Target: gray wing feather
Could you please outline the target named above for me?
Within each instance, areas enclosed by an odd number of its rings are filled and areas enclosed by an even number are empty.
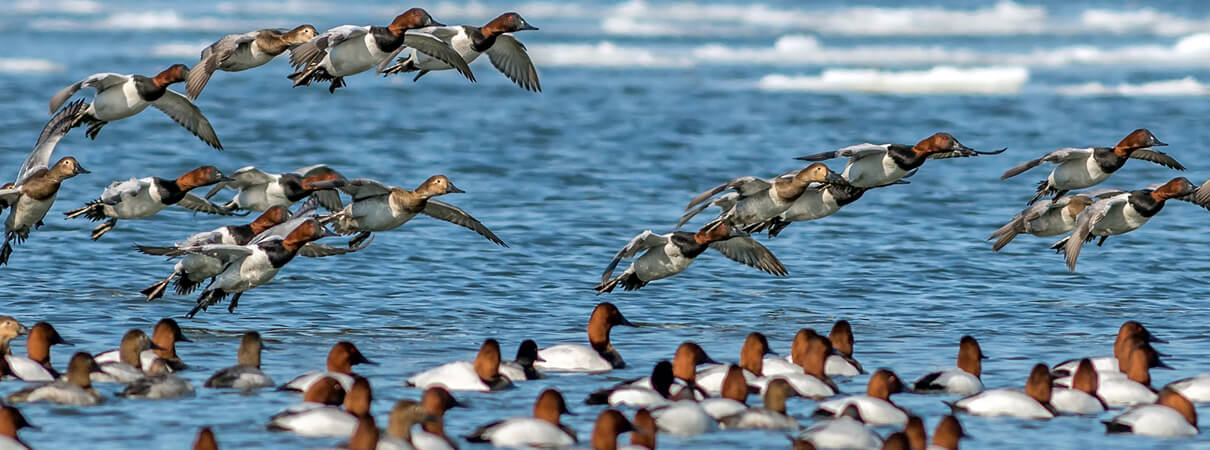
[[[83,100],[77,100],[61,110],[48,121],[41,133],[33,150],[28,156],[19,170],[16,185],[23,185],[27,177],[39,169],[47,167],[57,144],[68,132],[79,113],[87,108],[88,104]]]
[[[1169,155],[1163,152],[1152,149],[1140,149],[1130,153],[1130,158],[1142,160],[1150,162],[1174,169],[1179,170],[1185,170],[1185,167]]]
[[[1058,164],[1075,158],[1086,157],[1094,150],[1090,148],[1063,148],[1047,154],[1039,158],[1022,163],[1008,170],[1001,177],[1001,181],[1023,173],[1040,165],[1045,162]]]
[[[53,114],[72,96],[81,89],[85,87],[93,88],[98,92],[128,81],[130,77],[126,75],[122,75],[114,73],[98,73],[90,76],[59,91],[50,99],[49,106],[49,113]]]
[[[491,63],[502,73],[519,86],[530,91],[540,92],[541,88],[536,70],[527,52],[526,47],[511,34],[503,34],[498,36],[496,42],[487,51]]]
[[[184,96],[172,90],[166,90],[162,96],[151,104],[212,147],[221,150],[222,146],[213,128],[208,120],[197,106]]]
[[[432,217],[452,223],[469,229],[477,233],[491,241],[499,245],[508,248],[507,244],[499,238],[483,224],[461,209],[446,203],[430,199],[426,203],[423,213]]]
[[[470,81],[476,81],[474,76],[464,58],[445,41],[431,34],[413,31],[405,33],[404,41],[405,45],[445,63],[451,66]],[[383,69],[392,59],[386,59],[379,69]]]
[[[1099,200],[1085,208],[1077,217],[1077,222],[1074,230],[1063,247],[1067,266],[1074,273],[1077,260],[1084,244],[1090,234],[1092,227],[1102,220],[1114,205],[1127,201],[1129,194],[1125,194]]]
[[[784,276],[788,274],[786,269],[770,250],[750,237],[746,236],[742,236],[712,243],[709,246],[723,254],[727,258],[745,265],[756,268],[767,273],[777,276]]]
[[[636,236],[616,254],[603,273],[601,282],[605,284],[612,276],[613,272],[621,260],[635,257],[639,253],[657,247],[665,245],[668,240],[668,236],[655,234],[650,230],[645,230]]]
[[[314,243],[309,243],[300,248],[298,255],[315,258],[346,254],[356,252],[368,247],[375,237],[371,235],[372,236],[359,246],[354,248],[340,247],[335,247]]]
[[[198,212],[210,214],[230,216],[235,214],[219,206],[193,194],[186,194],[176,205]]]

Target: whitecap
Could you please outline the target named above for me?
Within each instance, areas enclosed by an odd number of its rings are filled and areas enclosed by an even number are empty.
[[[920,71],[887,71],[872,69],[826,69],[819,75],[791,75],[773,74],[764,76],[755,84],[758,89],[771,91],[838,92],[855,92],[901,94],[1017,94],[1029,78],[1029,70],[1023,67],[1004,66],[1000,67],[961,68],[949,66],[940,66]]]
[[[102,6],[100,2],[89,0],[19,0],[12,4],[8,9],[9,11],[22,14],[56,13],[69,14],[92,14],[100,11]]]
[[[677,56],[673,53],[663,52],[653,49],[638,47],[618,46],[611,42],[604,41],[596,44],[581,44],[531,45],[530,56],[539,67],[544,66],[616,67],[648,68],[689,67],[693,65],[693,61],[683,56]]]
[[[210,44],[206,42],[170,42],[168,43],[160,44],[153,46],[151,52],[153,56],[170,57],[177,57],[198,58],[202,50]]]
[[[64,67],[51,61],[43,59],[27,58],[0,58],[0,73],[50,73],[63,71]]]
[[[1062,95],[1075,96],[1203,96],[1210,95],[1210,86],[1199,82],[1196,78],[1191,76],[1180,79],[1154,81],[1139,84],[1123,83],[1115,85],[1106,85],[1099,82],[1062,86],[1055,88],[1055,92]]]

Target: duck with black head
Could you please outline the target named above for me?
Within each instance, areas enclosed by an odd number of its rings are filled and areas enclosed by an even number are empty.
[[[1183,166],[1172,157],[1153,148],[1168,145],[1158,140],[1148,129],[1136,129],[1112,147],[1062,148],[1036,159],[1024,162],[1006,171],[1000,179],[1004,180],[1019,175],[1044,163],[1052,163],[1056,165],[1047,178],[1038,184],[1037,193],[1029,202],[1031,204],[1046,196],[1052,195],[1057,199],[1065,195],[1067,191],[1086,188],[1099,184],[1107,179],[1130,159],[1139,159],[1179,170],[1184,170]]]
[[[1108,433],[1130,433],[1140,435],[1160,437],[1181,437],[1194,436],[1198,434],[1196,410],[1191,402],[1178,392],[1172,389],[1165,388],[1158,393],[1156,404],[1148,404],[1134,407],[1109,421],[1102,422],[1106,425]]]
[[[1040,237],[1055,236],[1070,232],[1075,228],[1078,215],[1101,195],[1121,192],[1115,189],[1096,189],[1070,195],[1053,200],[1048,199],[1029,206],[1014,216],[1010,221],[993,232],[987,240],[996,240],[992,247],[992,251],[998,251],[1006,246],[1020,234],[1029,234]]]
[[[523,341],[519,346],[514,360],[510,361],[502,361],[499,370],[500,374],[514,383],[545,378],[542,374],[538,372],[534,366],[535,363],[542,360],[538,355],[538,347],[535,341],[527,339]]]
[[[240,34],[227,35],[202,50],[199,62],[188,72],[186,84],[186,95],[194,101],[200,94],[215,71],[238,72],[262,66],[283,53],[316,37],[318,32],[313,25],[304,24],[291,29],[263,29]]]
[[[110,122],[127,118],[140,113],[149,106],[157,108],[210,146],[221,150],[222,146],[210,123],[199,108],[185,96],[169,89],[170,84],[186,81],[190,68],[182,64],[176,64],[151,77],[136,75],[122,75],[114,73],[100,73],[94,74],[61,90],[50,99],[49,110],[52,115],[82,88],[92,88],[97,92],[90,105],[74,116],[71,127],[87,124],[89,128],[85,134],[94,140],[102,127]]]
[[[960,395],[972,395],[984,390],[981,378],[982,360],[989,358],[982,353],[980,345],[974,337],[967,335],[960,339],[957,361],[957,367],[927,374],[916,380],[913,386],[915,392],[941,392]]]
[[[237,365],[219,370],[206,380],[204,386],[210,388],[230,388],[248,391],[267,387],[271,387],[275,384],[273,380],[261,370],[261,352],[264,347],[262,339],[259,333],[254,330],[243,334],[237,353]]]
[[[296,70],[289,77],[296,87],[307,85],[314,81],[330,81],[329,92],[345,86],[343,77],[360,73],[377,66],[379,73],[405,47],[414,49],[453,67],[473,82],[474,77],[465,60],[445,41],[420,29],[444,25],[437,22],[423,8],[413,8],[395,17],[387,27],[345,25],[333,28],[306,42],[291,49],[290,63]]]
[[[444,364],[434,368],[423,371],[407,379],[407,385],[423,388],[434,386],[442,386],[451,391],[470,391],[487,392],[505,389],[512,387],[511,381],[500,374],[499,369],[502,357],[499,343],[494,339],[488,338],[481,346],[478,353],[473,361],[456,361]]]
[[[1109,236],[1120,235],[1140,228],[1162,210],[1167,200],[1174,199],[1196,203],[1195,195],[1197,188],[1187,178],[1179,177],[1158,186],[1152,185],[1147,188],[1101,197],[1085,208],[1077,217],[1075,229],[1070,235],[1053,244],[1051,248],[1065,254],[1066,263],[1069,269],[1074,273],[1077,260],[1085,243],[1099,237],[1098,246],[1102,245]],[[1198,204],[1203,207],[1210,207],[1210,204]]]
[[[63,157],[52,166],[48,166],[54,150],[58,143],[69,130],[76,115],[87,106],[82,100],[70,104],[58,113],[45,125],[33,149],[23,163],[14,182],[0,189],[0,210],[12,207],[5,221],[4,245],[0,248],[0,266],[6,265],[13,251],[12,242],[23,243],[33,229],[39,228],[57,197],[58,192],[63,182],[80,174],[90,173],[72,156]]]
[[[578,344],[561,344],[539,350],[538,355],[543,360],[535,363],[535,368],[548,371],[601,373],[625,367],[625,362],[610,342],[610,332],[614,326],[637,326],[626,319],[618,308],[611,303],[602,302],[593,309],[587,325],[589,346]]]
[[[782,264],[771,251],[745,233],[727,224],[714,223],[694,233],[676,231],[665,234],[656,234],[648,229],[636,236],[614,256],[602,275],[601,282],[593,288],[599,294],[612,292],[619,283],[627,291],[640,289],[652,281],[670,277],[686,270],[696,258],[708,249],[715,249],[731,260],[777,276],[784,276],[788,273]],[[627,268],[617,277],[612,276],[621,260],[635,258]]]
[[[317,182],[313,186],[318,189],[338,189],[352,197],[351,202],[341,210],[323,218],[324,223],[331,224],[335,232],[343,235],[358,234],[348,243],[352,248],[375,232],[392,230],[402,225],[421,213],[472,230],[492,242],[504,247],[509,247],[482,223],[460,208],[434,199],[433,197],[454,193],[465,193],[444,175],[435,175],[430,177],[414,190],[391,186],[366,178]]]
[[[107,220],[92,230],[91,239],[96,240],[115,227],[119,219],[139,219],[152,216],[169,207],[175,205],[197,212],[220,215],[232,215],[220,207],[190,193],[191,190],[228,180],[215,166],[202,166],[187,172],[174,179],[167,179],[156,177],[134,178],[124,181],[115,181],[106,188],[98,199],[88,203],[83,207],[72,210],[65,213],[67,219],[83,216],[92,221]]]
[[[53,381],[58,378],[59,374],[51,364],[50,348],[55,345],[72,345],[62,338],[52,325],[46,322],[38,322],[30,329],[26,342],[27,358],[5,353],[4,358],[8,373],[20,380],[29,382],[36,381],[46,382]]]
[[[687,341],[679,345],[674,354],[671,365],[673,376],[671,391],[672,397],[676,399],[696,399],[700,400],[709,397],[711,393],[698,385],[697,378],[699,366],[708,365],[715,366],[719,363],[712,359],[698,343]],[[619,383],[616,387],[627,386],[643,387],[649,389],[653,387],[651,377],[640,377]]]
[[[229,211],[241,210],[264,211],[276,206],[288,207],[303,199],[314,198],[325,208],[331,211],[337,211],[344,207],[338,191],[332,188],[316,188],[315,183],[323,181],[344,180],[344,176],[326,164],[317,164],[286,173],[272,174],[252,166],[243,167],[231,174],[230,180],[215,184],[203,198],[209,199],[224,189],[235,190],[235,196],[222,207]]]
[[[865,143],[836,150],[795,158],[807,161],[821,161],[836,158],[849,158],[842,176],[853,186],[864,188],[873,188],[893,184],[912,173],[930,159],[942,159],[960,157],[971,157],[981,155],[992,155],[1002,153],[1005,149],[987,152],[975,150],[964,145],[948,133],[940,132],[924,139],[914,145],[898,144],[877,144]]]
[[[541,91],[538,75],[525,47],[512,33],[539,29],[530,24],[516,12],[506,12],[481,27],[467,25],[430,27],[422,30],[448,43],[462,58],[468,65],[485,52],[494,67],[521,88],[535,92]],[[410,55],[398,59],[396,63],[381,71],[385,75],[419,71],[412,81],[417,81],[426,74],[435,70],[448,70],[454,68],[450,64],[414,50]]]
[[[574,430],[559,421],[562,414],[572,414],[568,409],[562,395],[556,389],[547,389],[541,392],[534,405],[532,417],[513,418],[484,425],[465,437],[468,441],[474,443],[490,443],[496,447],[516,448],[527,447],[554,448],[564,448],[577,444],[577,438]]]
[[[667,361],[660,361],[653,368],[650,376],[642,379],[631,380],[622,382],[612,387],[595,391],[589,394],[585,400],[585,404],[594,405],[607,404],[614,407],[624,406],[653,408],[667,405],[672,402],[671,388],[674,382],[673,365]]]
[[[346,391],[352,388],[353,378],[352,366],[361,364],[378,365],[362,354],[355,344],[347,341],[342,341],[333,345],[326,358],[326,371],[310,371],[296,377],[278,388],[278,390],[300,392],[306,392],[312,384],[325,377],[330,377],[339,381]]]
[[[101,373],[101,369],[90,354],[83,352],[78,352],[70,359],[66,374],[56,381],[27,387],[10,394],[4,399],[8,403],[50,402],[63,405],[82,406],[92,406],[102,403],[103,397],[93,386],[89,375]]]
[[[888,369],[879,369],[868,379],[866,395],[854,395],[827,401],[820,404],[816,414],[833,415],[838,415],[849,405],[857,406],[865,422],[877,426],[891,425],[902,426],[907,423],[908,417],[907,411],[892,402],[891,395],[904,392],[904,385],[898,376],[892,371]]]
[[[1058,413],[1050,403],[1052,394],[1052,376],[1045,364],[1038,364],[1033,367],[1027,380],[1024,391],[1012,389],[998,389],[986,390],[974,395],[966,397],[952,403],[946,402],[954,410],[982,416],[1008,416],[1026,419],[1039,419],[1044,420],[1054,418]]]
[[[798,198],[809,190],[830,184],[848,185],[847,181],[822,163],[814,163],[803,169],[790,172],[771,179],[763,179],[751,176],[739,177],[714,187],[695,196],[686,207],[686,212],[676,225],[678,229],[710,205],[719,206],[723,213],[713,220],[709,224],[722,223],[747,231],[763,229],[765,223],[777,217],[791,207]],[[706,201],[727,190],[734,190],[734,196],[727,197],[724,201]],[[695,208],[699,203],[704,206]]]

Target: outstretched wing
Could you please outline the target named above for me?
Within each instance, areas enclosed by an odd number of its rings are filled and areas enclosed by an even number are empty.
[[[687,210],[700,203],[726,190],[731,189],[736,190],[741,198],[752,195],[758,192],[766,190],[772,187],[770,182],[751,176],[746,176],[733,179],[726,183],[714,187],[695,196],[686,207]]]
[[[187,194],[175,205],[198,212],[218,215],[229,216],[234,215],[234,213],[193,194]]]
[[[541,91],[537,72],[527,52],[526,47],[511,34],[500,34],[492,47],[488,49],[487,54],[493,66],[520,87],[535,92]]]
[[[724,213],[734,207],[739,198],[739,193],[727,193],[707,203],[703,203],[685,213],[678,222],[675,228],[678,229],[698,214],[712,206],[716,206]]]
[[[606,268],[602,276],[602,283],[608,281],[612,276],[613,272],[621,260],[635,257],[636,255],[649,249],[666,245],[669,239],[668,235],[659,235],[654,233],[650,230],[645,230],[634,238],[616,254],[611,262]]]
[[[371,237],[363,242],[360,246],[352,248],[344,247],[335,247],[314,243],[309,243],[300,248],[298,255],[315,258],[346,254],[356,252],[368,247],[375,237],[372,234]]]
[[[235,190],[242,190],[254,186],[276,182],[277,178],[253,166],[247,166],[239,169],[230,175],[231,180],[218,183],[213,186],[206,194],[204,198],[209,199],[225,188],[229,188]]]
[[[1127,202],[1130,194],[1125,193],[1096,201],[1087,207],[1077,216],[1076,225],[1063,248],[1067,266],[1071,271],[1075,272],[1075,266],[1083,245],[1088,238],[1093,227],[1103,219],[1113,206]]]
[[[864,143],[846,147],[833,151],[819,153],[796,158],[796,159],[810,161],[822,161],[835,158],[844,158],[857,159],[872,155],[885,153],[889,148],[891,144],[880,144]]]
[[[165,94],[151,104],[182,126],[211,146],[219,150],[223,148],[213,128],[208,120],[197,106],[184,96],[172,90],[165,90]]]
[[[390,194],[391,188],[383,183],[367,178],[357,178],[355,179],[340,179],[324,181],[312,183],[312,187],[316,189],[337,189],[351,196],[353,201],[364,200],[362,199]]]
[[[1052,152],[1036,159],[1024,162],[1007,170],[1001,177],[1001,181],[1023,173],[1040,165],[1045,162],[1058,164],[1068,160],[1090,156],[1093,151],[1093,148],[1064,148]]]
[[[430,199],[426,203],[423,213],[432,217],[446,221],[469,229],[477,233],[495,243],[504,247],[509,247],[506,243],[499,238],[483,224],[461,209],[449,204],[435,200]]]
[[[937,153],[933,153],[928,156],[928,159],[944,159],[966,157],[971,157],[983,155],[994,155],[1002,153],[1008,149],[1003,147],[1002,149],[991,151],[979,151],[971,149],[966,149]]]
[[[727,258],[745,265],[756,268],[767,273],[777,276],[784,276],[788,274],[786,269],[769,249],[748,236],[741,236],[711,243],[709,246],[723,254]]]
[[[252,248],[248,246],[233,245],[227,244],[211,244],[202,246],[188,247],[181,250],[186,253],[200,254],[216,258],[226,263],[240,260],[253,254]]]
[[[61,110],[50,119],[43,129],[33,150],[27,157],[20,169],[16,180],[16,186],[22,186],[28,177],[38,170],[48,166],[54,150],[58,143],[68,132],[79,113],[87,108],[88,104],[83,100],[77,100]]]
[[[247,32],[249,33],[227,35],[203,50],[200,61],[188,72],[186,83],[186,94],[189,99],[196,99],[207,84],[209,79],[222,63],[233,55],[240,45],[253,42],[260,31]]]
[[[1136,150],[1130,154],[1130,158],[1142,160],[1150,162],[1174,169],[1183,171],[1186,168],[1169,155],[1163,152],[1148,148]]]
[[[55,94],[49,101],[49,114],[53,114],[71,97],[82,88],[86,87],[95,89],[98,92],[121,84],[130,80],[130,76],[113,73],[98,73],[90,76],[63,89]]]

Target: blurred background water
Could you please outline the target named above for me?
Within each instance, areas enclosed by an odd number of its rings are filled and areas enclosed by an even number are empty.
[[[77,130],[59,144],[58,155],[75,155],[92,173],[67,182],[44,228],[18,249],[0,277],[0,305],[25,323],[50,320],[76,348],[55,348],[54,364],[63,367],[71,352],[113,349],[125,330],[189,311],[193,296],[143,302],[137,291],[167,274],[172,265],[131,251],[131,243],[164,243],[239,220],[169,210],[147,220],[125,221],[98,242],[88,241],[89,222],[61,220],[61,212],[94,198],[112,180],[155,175],[170,178],[201,163],[229,171],[251,164],[275,173],[324,162],[347,174],[409,187],[442,172],[468,193],[445,198],[476,216],[512,246],[500,249],[466,230],[424,217],[378,237],[368,249],[351,256],[292,262],[272,283],[245,294],[235,315],[218,308],[181,323],[195,343],[177,347],[192,369],[181,373],[200,387],[194,398],[161,402],[114,399],[94,409],[27,405],[22,411],[42,429],[21,434],[36,448],[182,448],[202,425],[214,426],[223,447],[321,447],[340,442],[265,431],[269,416],[299,398],[273,391],[246,394],[199,389],[210,372],[233,363],[239,332],[258,329],[269,342],[263,366],[279,383],[322,366],[329,346],[349,339],[380,365],[358,369],[372,380],[380,425],[394,401],[420,395],[402,383],[412,373],[450,360],[471,358],[483,338],[499,338],[508,354],[526,337],[544,345],[585,341],[584,324],[593,304],[609,299],[642,328],[615,330],[613,342],[631,365],[608,376],[559,376],[495,394],[458,394],[475,408],[449,412],[446,427],[455,436],[502,417],[528,414],[538,392],[551,385],[562,389],[578,415],[565,419],[586,439],[598,410],[579,403],[587,393],[621,378],[643,375],[684,340],[698,341],[718,360],[735,360],[745,333],[762,330],[783,355],[797,328],[827,329],[836,318],[854,323],[857,357],[868,368],[891,367],[907,380],[952,364],[960,335],[976,335],[989,356],[983,378],[988,387],[1021,386],[1032,364],[1107,353],[1120,322],[1135,318],[1172,343],[1160,347],[1174,371],[1154,370],[1155,386],[1209,370],[1210,314],[1206,306],[1205,210],[1174,203],[1140,230],[1085,249],[1077,274],[1069,273],[1046,239],[1024,236],[997,255],[983,239],[1023,207],[1043,169],[1000,183],[1003,169],[1058,147],[1112,145],[1136,127],[1152,129],[1198,184],[1210,174],[1204,154],[1210,85],[1210,2],[1118,1],[692,2],[312,2],[157,2],[118,0],[16,1],[0,2],[0,30],[8,40],[0,56],[0,166],[16,171],[46,120],[46,100],[61,87],[97,72],[153,74],[173,63],[194,63],[201,48],[227,33],[311,23],[321,30],[343,24],[385,24],[406,7],[423,6],[445,24],[482,24],[504,11],[517,11],[542,31],[520,33],[538,67],[544,91],[536,95],[513,86],[486,62],[476,62],[477,85],[445,71],[421,79],[354,76],[333,96],[321,87],[291,89],[283,59],[253,71],[216,74],[199,102],[227,149],[215,152],[155,110],[109,125],[94,143]],[[949,131],[969,147],[1010,149],[1000,156],[928,162],[908,185],[878,190],[826,220],[794,225],[768,244],[791,272],[779,280],[708,253],[686,273],[636,291],[596,297],[590,289],[613,254],[644,228],[668,232],[693,194],[735,176],[777,174],[800,166],[793,157],[868,141],[912,143],[937,131]],[[1065,417],[1043,423],[962,416],[972,448],[1162,448],[1210,446],[1210,437],[1168,441],[1106,434],[1098,419]],[[779,448],[788,442],[778,433],[722,432],[685,440],[661,435],[666,448]],[[1105,184],[1132,190],[1179,175],[1168,169],[1136,160]],[[930,431],[947,408],[940,397],[903,394],[895,401],[923,417]],[[790,412],[807,424],[814,402],[791,400]],[[840,381],[844,392],[863,392],[866,377]],[[22,383],[4,381],[0,393],[15,391]]]

